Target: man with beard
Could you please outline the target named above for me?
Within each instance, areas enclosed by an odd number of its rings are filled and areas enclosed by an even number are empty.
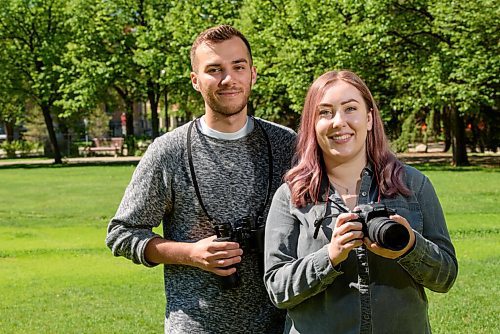
[[[136,170],[115,215],[109,223],[106,242],[115,256],[122,256],[149,267],[163,263],[166,299],[165,333],[283,333],[284,314],[271,305],[263,284],[261,267],[263,259],[259,245],[272,196],[281,183],[283,174],[290,168],[296,134],[283,126],[249,116],[247,110],[248,99],[256,77],[249,42],[239,31],[227,24],[206,30],[197,37],[191,49],[191,81],[194,89],[201,93],[205,104],[205,112],[203,116],[156,139],[149,147]],[[163,222],[163,237],[153,232],[152,228],[159,226]]]

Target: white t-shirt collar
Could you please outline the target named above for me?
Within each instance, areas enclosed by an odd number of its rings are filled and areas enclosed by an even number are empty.
[[[244,137],[252,131],[254,127],[253,121],[250,116],[248,116],[245,125],[241,129],[235,132],[229,133],[221,132],[210,128],[206,123],[204,117],[206,116],[202,116],[199,123],[200,127],[200,131],[205,135],[218,139],[227,140],[236,140]]]

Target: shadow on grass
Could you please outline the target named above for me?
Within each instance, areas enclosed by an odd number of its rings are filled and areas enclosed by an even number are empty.
[[[85,162],[81,161],[79,162],[63,162],[62,164],[46,163],[35,163],[37,162],[22,163],[22,162],[3,165],[0,164],[0,170],[5,169],[26,169],[49,168],[60,168],[75,167],[79,167],[105,166],[136,166],[138,163],[138,161],[99,161]]]
[[[436,171],[459,172],[469,172],[473,171],[494,172],[500,172],[500,166],[476,165],[467,166],[459,167],[455,167],[448,164],[436,163],[406,163],[416,168],[421,171]]]
[[[398,157],[401,161],[418,169],[424,171],[432,171],[434,170],[455,172],[472,171],[485,171],[500,172],[500,155],[469,154],[468,158],[471,166],[455,167],[451,165],[452,159],[450,154],[440,154],[426,153],[424,154],[405,154]],[[139,163],[139,158],[129,157],[121,157],[123,158],[113,159],[105,158],[101,160],[88,158],[71,158],[67,159],[61,164],[54,164],[53,160],[47,159],[40,160],[26,159],[24,162],[21,158],[14,161],[4,160],[0,159],[0,169],[16,169],[23,168],[27,169],[38,168],[60,168],[71,167],[94,166],[135,166]]]
[[[469,154],[468,158],[470,165],[468,166],[462,166],[458,167],[452,166],[452,159],[451,155],[437,154],[427,153],[429,154],[420,154],[410,155],[406,154],[398,157],[401,161],[418,169],[424,171],[434,171],[432,170],[441,171],[459,172],[468,171],[485,171],[500,172],[500,155]]]

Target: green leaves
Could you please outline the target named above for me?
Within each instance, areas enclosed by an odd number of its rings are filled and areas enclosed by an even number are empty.
[[[191,89],[189,50],[194,39],[204,28],[225,23],[233,24],[247,36],[251,44],[258,77],[251,99],[251,109],[258,115],[296,128],[307,89],[314,79],[324,72],[334,69],[352,69],[367,82],[380,106],[384,121],[389,125],[392,139],[400,139],[399,147],[404,148],[413,135],[404,135],[401,131],[418,131],[420,123],[428,121],[433,110],[444,121],[443,109],[457,108],[462,117],[473,117],[478,122],[498,104],[500,58],[498,21],[500,10],[495,1],[411,0],[348,1],[274,0],[191,1],[145,0],[106,0],[36,1],[10,0],[0,10],[0,90],[23,92],[41,103],[55,103],[61,116],[84,114],[94,109],[97,103],[113,99],[109,90],[117,91],[125,103],[149,101],[153,110],[163,98],[168,106],[176,106],[170,112],[185,116],[198,115],[203,112],[203,104],[198,93]],[[429,136],[442,139],[441,129],[449,125],[436,123]],[[489,132],[498,130],[496,122],[486,122]],[[415,119],[414,126],[402,126],[402,120]]]

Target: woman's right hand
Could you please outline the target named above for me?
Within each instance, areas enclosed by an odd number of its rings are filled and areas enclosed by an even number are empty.
[[[358,218],[357,214],[351,213],[342,213],[337,218],[330,243],[328,248],[330,260],[333,266],[336,266],[347,259],[349,253],[353,248],[361,246],[363,243],[363,239],[362,224],[359,222],[352,222],[351,220]]]

